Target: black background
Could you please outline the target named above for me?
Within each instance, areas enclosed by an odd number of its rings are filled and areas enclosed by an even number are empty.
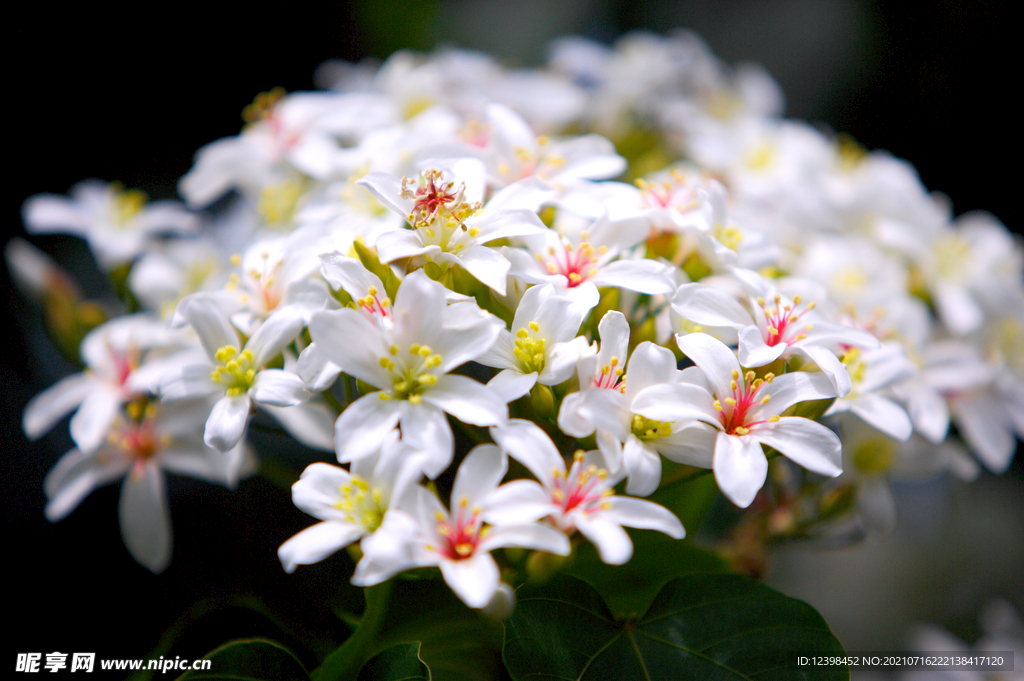
[[[377,2],[364,5],[334,4],[331,9],[257,8],[252,5],[135,8],[22,6],[23,18],[8,21],[5,133],[8,165],[4,206],[4,238],[20,233],[20,205],[37,192],[65,193],[78,180],[95,176],[168,197],[199,146],[240,130],[240,111],[257,93],[280,85],[291,91],[311,88],[313,69],[326,58],[356,59],[385,54],[412,23],[426,16],[435,33],[417,33],[421,48],[434,37],[452,38],[443,25],[445,4],[424,10],[413,2]],[[65,520],[52,525],[43,518],[42,477],[70,445],[63,423],[39,443],[29,444],[20,433],[20,414],[29,397],[73,370],[40,342],[38,312],[12,291],[4,269],[6,350],[2,360],[3,455],[1,462],[8,621],[16,626],[6,642],[12,652],[0,665],[13,664],[14,652],[97,652],[100,657],[143,656],[156,645],[163,630],[204,597],[254,593],[302,635],[339,635],[343,630],[323,604],[332,597],[332,582],[349,574],[343,558],[285,576],[275,555],[281,542],[311,522],[282,492],[263,480],[246,481],[235,494],[188,481],[171,480],[171,504],[175,536],[174,559],[165,574],[155,577],[128,557],[117,528],[117,485],[95,491]],[[963,0],[915,4],[899,2],[859,3],[866,25],[857,26],[859,67],[825,94],[792,101],[790,111],[854,136],[869,148],[886,148],[916,164],[927,187],[948,193],[956,212],[986,208],[1019,233],[1020,117],[1010,98],[1020,84],[1018,44],[1007,4]],[[578,31],[606,38],[633,28],[669,29],[638,9],[659,4],[603,2],[599,21],[581,16]],[[271,632],[272,626],[260,618],[227,616],[214,638],[194,642],[196,652],[232,637]],[[716,34],[711,46],[726,59],[759,59],[771,66],[772,54],[750,54],[751,43]],[[58,238],[34,238],[33,242],[60,256],[82,252]],[[765,2],[725,2],[722,12],[771,12]],[[787,43],[786,27],[761,37],[757,45]],[[704,7],[701,22],[717,19],[706,3],[690,3]],[[85,281],[88,293],[100,293],[98,280]],[[793,74],[774,72],[785,89]]]

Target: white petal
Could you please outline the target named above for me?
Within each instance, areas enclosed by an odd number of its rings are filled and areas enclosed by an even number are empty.
[[[570,544],[566,536],[561,532],[544,524],[531,523],[527,524],[491,526],[491,532],[477,545],[477,551],[487,551],[503,547],[518,547],[534,549],[558,555],[568,555],[570,550]]]
[[[758,443],[750,437],[740,437],[719,433],[716,440],[713,468],[718,485],[727,498],[742,508],[748,507],[764,483],[767,475],[768,462]]]
[[[353,523],[326,521],[312,526],[298,533],[279,547],[278,556],[286,572],[292,574],[298,565],[312,564],[320,561],[337,551],[347,546],[366,534],[366,529]]]
[[[674,293],[675,287],[669,268],[656,261],[648,259],[639,260],[616,260],[603,267],[591,280],[597,286],[619,287],[651,295],[669,295]]]
[[[542,483],[545,487],[551,487],[553,480],[552,471],[558,469],[563,476],[565,472],[564,461],[548,435],[533,422],[521,419],[511,419],[504,426],[490,428],[491,436],[503,450],[530,470]]]
[[[633,412],[658,421],[703,420],[717,424],[719,420],[717,414],[713,409],[714,398],[698,385],[683,383],[674,383],[650,386],[637,394],[630,407]]]
[[[626,563],[631,558],[633,551],[633,545],[627,533],[618,525],[608,520],[597,517],[592,518],[579,513],[575,518],[577,529],[597,548],[601,560],[607,564],[614,565],[620,565]]]
[[[703,372],[708,381],[713,387],[716,397],[722,399],[732,394],[730,383],[734,371],[740,371],[740,366],[736,357],[730,349],[720,341],[706,334],[700,333],[692,333],[684,335],[676,335],[677,343],[684,354],[694,362]],[[632,371],[632,363],[629,370]]]
[[[738,303],[734,297],[714,287],[697,283],[683,285],[678,288],[672,302],[672,306],[680,315],[696,324],[713,327],[726,327],[738,330],[752,323],[751,315]]]
[[[649,501],[619,496],[612,496],[609,500],[612,508],[602,512],[600,516],[619,525],[641,529],[649,529],[656,530],[677,539],[682,539],[685,535],[685,531],[678,517],[667,509],[655,503]]]
[[[623,465],[629,476],[626,491],[630,494],[641,496],[647,496],[657,489],[661,479],[661,462],[660,455],[650,446],[640,442],[636,436],[631,434],[626,441],[623,448]]]
[[[425,402],[415,406],[404,401],[401,413],[401,424],[403,440],[425,452],[429,458],[425,461],[424,472],[429,478],[433,479],[447,468],[452,461],[453,451],[453,436],[449,424],[442,411],[437,407]]]
[[[367,187],[380,202],[405,220],[412,210],[414,203],[411,199],[401,199],[402,182],[400,178],[383,172],[370,172],[359,179],[357,183]]]
[[[99,389],[92,391],[87,399],[83,402],[70,422],[70,433],[77,446],[82,450],[87,452],[95,450],[104,442],[110,430],[111,425],[117,415],[124,398],[120,392],[109,386],[102,385]]]
[[[507,403],[517,399],[529,393],[537,381],[538,375],[536,371],[525,375],[516,369],[504,369],[492,378],[486,385],[490,389],[496,393]]]
[[[224,452],[234,447],[244,435],[251,409],[251,403],[247,394],[232,396],[226,396],[218,400],[214,406],[207,420],[204,435],[204,440],[207,445],[219,451]]]
[[[631,402],[639,392],[650,386],[663,384],[672,380],[677,370],[675,357],[671,351],[649,342],[644,342],[637,346],[630,357],[628,366],[626,386],[626,396]]]
[[[291,307],[278,310],[269,316],[260,326],[246,344],[246,348],[253,354],[253,362],[256,367],[262,367],[281,352],[284,347],[296,337],[303,327],[303,316],[301,310]]]
[[[33,397],[26,406],[23,417],[23,429],[30,440],[36,440],[52,428],[55,424],[79,405],[98,385],[97,379],[86,374],[79,373],[65,377],[49,388]]]
[[[320,352],[315,341],[305,348],[299,356],[296,369],[307,389],[312,392],[320,392],[329,388],[336,380],[342,369],[328,358],[324,353]]]
[[[796,463],[807,469],[825,476],[836,477],[842,472],[841,442],[833,431],[817,422],[798,417],[783,417],[774,423],[765,423],[752,427],[749,437],[774,448]]]
[[[588,437],[597,427],[578,413],[578,408],[583,395],[578,391],[565,396],[561,404],[557,420],[559,429],[568,435],[578,438]]]
[[[499,573],[497,565],[489,553],[483,552],[466,559],[456,561],[444,560],[438,565],[447,584],[466,605],[473,608],[484,608],[493,596],[499,581]]]
[[[346,309],[319,312],[312,315],[309,327],[311,338],[325,358],[345,370],[349,374],[379,388],[391,387],[391,374],[380,366],[380,357],[389,356],[389,350],[376,326],[356,310]]]
[[[771,396],[770,401],[762,408],[755,407],[755,412],[751,415],[767,412],[778,414],[794,404],[805,401],[826,399],[835,397],[835,389],[829,377],[823,373],[798,371],[775,377],[773,381],[762,388],[763,393]]]
[[[849,393],[852,388],[852,381],[846,368],[835,354],[828,348],[817,346],[802,346],[794,350],[808,356],[822,371],[830,380],[838,397],[843,397]]]
[[[263,409],[272,415],[284,428],[293,437],[304,445],[313,449],[331,452],[335,450],[334,440],[336,413],[325,404],[318,402],[310,402],[287,408],[281,408],[264,405]]]
[[[166,497],[163,475],[154,462],[146,465],[136,467],[124,481],[119,502],[119,518],[122,537],[133,558],[151,571],[158,574],[166,568],[171,558],[172,540],[169,508]]]
[[[738,358],[743,367],[762,367],[774,361],[789,348],[785,342],[770,347],[764,340],[763,335],[758,326],[748,325],[738,331]]]
[[[530,480],[515,480],[499,487],[489,495],[482,516],[483,520],[490,524],[502,525],[528,523],[558,512],[560,507],[554,505],[547,491],[537,482]]]
[[[850,400],[849,410],[878,430],[900,441],[906,441],[912,433],[912,422],[904,409],[893,401],[876,394],[864,394],[854,400]]]
[[[459,466],[451,492],[452,505],[461,504],[465,501],[470,508],[481,505],[488,494],[495,490],[507,471],[507,457],[497,445],[479,445],[474,447]]]
[[[240,343],[238,335],[228,320],[227,316],[212,297],[202,294],[195,294],[180,303],[178,308],[183,316],[196,332],[209,358],[213,360],[220,347],[231,346],[239,347]]]
[[[503,297],[506,292],[506,277],[510,267],[509,261],[496,250],[485,246],[470,246],[458,252],[457,256],[466,270],[475,278]]]
[[[77,449],[72,449],[64,455],[47,475],[44,482],[44,489],[49,500],[45,508],[45,516],[52,522],[57,522],[73,511],[82,500],[95,489],[122,476],[128,468],[128,463],[120,457],[107,457],[105,464],[93,454],[86,454]]]
[[[307,402],[310,396],[298,375],[278,369],[263,369],[257,374],[253,385],[250,390],[250,396],[257,403],[280,407],[291,407]]]
[[[508,416],[506,401],[494,390],[468,377],[457,375],[445,375],[437,378],[437,382],[421,395],[423,401],[428,402],[466,423],[481,426],[497,425],[505,421]]]
[[[376,451],[387,434],[397,425],[401,412],[400,400],[382,399],[383,393],[371,393],[360,398],[348,406],[335,422],[335,448],[339,462],[345,463],[362,458]]]

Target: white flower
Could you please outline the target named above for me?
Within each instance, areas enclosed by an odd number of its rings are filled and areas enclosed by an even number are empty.
[[[494,341],[502,326],[501,321],[469,302],[446,305],[445,289],[418,270],[404,279],[398,291],[389,324],[379,324],[351,308],[314,313],[309,331],[322,356],[350,374],[381,390],[358,398],[343,411],[336,424],[336,450],[340,462],[355,461],[377,449],[381,438],[400,422],[404,440],[429,453],[431,460],[425,472],[434,478],[451,462],[453,439],[444,412],[472,425],[493,426],[507,419],[507,405],[494,391],[467,377],[448,374],[451,370],[480,356]]]
[[[606,313],[599,323],[600,348],[596,354],[588,353],[580,358],[576,365],[579,380],[580,390],[565,396],[560,407],[558,418],[559,428],[567,434],[578,438],[587,436],[593,433],[599,424],[593,423],[580,414],[579,407],[588,391],[596,389],[625,391],[624,375],[630,331],[628,322],[622,313],[614,310]]]
[[[847,367],[853,387],[847,395],[838,398],[826,413],[827,416],[848,411],[854,414],[878,430],[900,441],[905,441],[910,437],[913,427],[910,417],[902,407],[887,397],[889,388],[911,378],[916,372],[916,367],[908,360],[899,344],[889,342],[876,349],[863,351],[859,348],[850,348],[843,357],[843,363]]]
[[[266,364],[280,354],[286,345],[293,340],[302,328],[302,316],[298,311],[287,309],[271,315],[245,343],[212,297],[198,293],[182,302],[179,311],[197,333],[206,355],[194,352],[182,356],[177,368],[164,376],[159,391],[162,399],[169,400],[221,394],[206,422],[205,440],[208,445],[222,451],[233,448],[244,435],[254,403],[280,407],[291,407],[306,402],[309,396],[297,374],[277,369],[267,369]]]
[[[146,195],[138,190],[125,190],[117,185],[92,180],[79,183],[71,189],[71,198],[42,194],[30,198],[23,207],[23,219],[28,233],[40,234],[62,232],[77,235],[87,240],[100,265],[109,270],[124,262],[130,261],[145,248],[148,241],[159,233],[192,231],[196,226],[196,219],[180,203],[172,201],[156,201],[146,206]]]
[[[413,567],[438,566],[448,586],[470,607],[482,608],[492,600],[500,582],[498,566],[489,552],[500,547],[522,547],[563,555],[569,554],[569,543],[564,534],[542,524],[521,522],[486,524],[483,513],[507,469],[506,457],[495,445],[482,445],[473,449],[460,466],[452,490],[450,511],[442,506],[435,494],[422,487],[416,487],[414,505],[395,513],[405,512],[405,523],[394,525],[394,531],[385,532],[383,527],[361,543],[365,554],[352,580],[357,586],[376,584],[399,572]]]
[[[458,185],[439,170],[432,169],[422,172],[418,181],[377,172],[368,174],[358,182],[370,189],[383,204],[409,221],[411,228],[388,232],[380,236],[374,244],[383,263],[410,257],[414,265],[432,262],[444,270],[459,264],[474,277],[503,296],[510,264],[497,250],[487,247],[485,243],[504,238],[543,233],[546,229],[534,212],[524,209],[507,209],[502,206],[506,198],[501,192],[485,205],[481,203],[484,191],[482,165],[474,159],[465,159],[455,164],[461,172]],[[515,186],[506,191],[516,192]]]
[[[576,336],[582,321],[582,314],[569,299],[556,295],[553,286],[532,286],[523,296],[517,308],[510,332],[502,328],[491,349],[476,360],[483,365],[503,369],[487,384],[507,401],[512,401],[528,393],[536,383],[549,386],[557,385],[570,377],[576,361],[589,349],[585,338]]]
[[[152,390],[154,377],[153,367],[139,369],[148,352],[157,348],[173,346],[182,340],[180,336],[168,332],[158,320],[149,315],[140,314],[115,319],[98,327],[84,337],[81,347],[81,354],[87,368],[86,372],[70,375],[34,397],[25,408],[22,427],[32,441],[40,437],[69,412],[78,409],[70,422],[70,431],[77,448],[87,452],[94,450],[103,442],[118,411],[125,403]]]
[[[794,372],[775,377],[769,373],[764,379],[756,378],[753,371],[742,373],[740,365],[732,351],[720,341],[701,332],[676,337],[680,350],[696,364],[706,379],[706,391],[702,400],[688,405],[704,412],[700,420],[715,430],[712,468],[719,486],[728,498],[741,507],[748,506],[766,480],[768,464],[760,445],[770,446],[800,465],[816,473],[833,477],[841,473],[841,445],[838,437],[823,425],[802,417],[780,416],[788,407],[799,402],[834,397],[835,393],[827,377],[819,373]]]
[[[165,490],[164,470],[234,487],[240,477],[255,471],[253,459],[243,443],[222,454],[207,447],[196,435],[210,405],[205,401],[184,401],[166,405],[151,405],[118,416],[105,444],[90,454],[75,448],[68,452],[47,475],[44,485],[48,500],[45,512],[49,521],[56,522],[68,515],[94,489],[124,476],[119,506],[119,519],[124,542],[133,558],[155,573],[161,573],[170,561],[172,544],[170,517]]]
[[[836,353],[850,347],[878,348],[879,343],[876,337],[866,331],[826,321],[815,309],[815,301],[805,303],[800,295],[789,298],[779,293],[770,281],[748,274],[743,282],[759,291],[759,296],[748,298],[746,308],[730,295],[716,288],[697,283],[680,286],[672,302],[673,310],[694,324],[734,330],[739,344],[738,357],[743,367],[763,367],[779,359],[788,360],[795,357],[813,362],[828,376],[840,397],[849,392],[852,386],[848,373]]]
[[[632,555],[633,546],[622,526],[657,530],[677,539],[685,537],[684,528],[676,516],[663,507],[649,501],[614,495],[614,486],[625,476],[625,470],[613,476],[600,466],[601,455],[597,452],[576,452],[571,468],[566,472],[565,463],[548,436],[532,422],[514,419],[505,426],[492,428],[491,434],[503,449],[526,467],[537,477],[541,484],[526,480],[513,481],[497,489],[482,512],[487,522],[509,522],[546,518],[561,531],[570,535],[577,530],[596,546],[604,563],[619,565],[627,562]]]
[[[520,238],[529,250],[511,249],[508,253],[512,265],[511,274],[533,284],[552,284],[560,295],[566,295],[585,312],[596,306],[600,298],[598,287],[618,287],[653,295],[666,295],[674,292],[675,286],[670,267],[650,259],[619,258],[620,254],[643,239],[647,232],[637,232],[632,222],[611,222],[605,214],[600,214],[588,228],[571,237],[550,229],[538,235],[530,235]],[[588,198],[573,198],[577,206]]]
[[[284,543],[277,552],[285,570],[291,574],[298,565],[318,562],[336,551],[374,532],[385,522],[388,512],[422,475],[422,456],[397,438],[397,431],[386,437],[378,452],[352,463],[351,472],[339,467],[323,463],[309,465],[292,488],[293,501],[297,507],[323,521],[299,533]]]
[[[696,421],[704,412],[692,405],[706,392],[702,387],[685,381],[685,374],[676,369],[676,358],[670,351],[645,341],[636,347],[629,360],[624,390],[590,390],[581,398],[577,410],[580,416],[597,426],[597,443],[605,458],[606,468],[615,473],[623,466],[629,478],[626,491],[631,494],[645,496],[653,492],[661,481],[661,455],[674,461],[702,467],[710,467],[711,461],[707,432]]]

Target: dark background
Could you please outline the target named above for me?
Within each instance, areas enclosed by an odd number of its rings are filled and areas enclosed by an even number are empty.
[[[80,179],[95,177],[145,189],[153,196],[169,196],[200,145],[240,131],[240,112],[256,93],[281,85],[290,91],[311,88],[314,68],[328,58],[384,57],[401,45],[425,49],[443,41],[487,50],[511,64],[535,65],[548,39],[573,32],[608,41],[628,30],[643,28],[665,32],[678,25],[696,29],[724,61],[760,61],[778,79],[788,98],[787,116],[809,119],[915,163],[927,187],[947,193],[957,213],[986,208],[1019,233],[1019,109],[1009,101],[1019,84],[1020,60],[1008,3],[963,0],[922,3],[806,0],[650,1],[580,0],[558,3],[406,2],[336,2],[328,10],[283,5],[271,10],[236,4],[187,9],[168,5],[115,9],[91,4],[58,10],[42,2],[23,6],[24,18],[8,22],[7,135],[10,165],[4,209],[4,240],[20,233],[20,206],[28,196],[41,192],[63,193]],[[276,546],[312,521],[292,506],[288,495],[264,480],[247,481],[234,494],[192,481],[171,480],[171,507],[176,540],[170,569],[158,577],[134,563],[122,545],[117,524],[117,485],[95,491],[65,520],[52,525],[43,518],[42,478],[70,445],[65,421],[39,443],[29,444],[20,432],[20,416],[27,399],[74,369],[41,342],[38,310],[14,292],[4,269],[6,348],[2,360],[3,455],[0,459],[6,546],[7,617],[16,624],[5,665],[13,663],[14,652],[97,652],[99,657],[142,656],[154,648],[164,629],[202,598],[253,593],[302,635],[336,635],[343,631],[323,604],[349,569],[341,558],[285,576],[276,557]],[[196,655],[230,637],[275,632],[271,619],[230,610],[209,640],[195,640]],[[81,257],[82,247],[52,236],[32,241],[60,257]],[[100,295],[102,282],[98,276],[85,281],[87,294]]]

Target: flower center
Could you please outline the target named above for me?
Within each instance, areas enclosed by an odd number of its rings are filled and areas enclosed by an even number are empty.
[[[292,217],[297,203],[303,192],[303,185],[298,181],[289,179],[276,184],[267,185],[262,190],[257,205],[257,211],[267,225],[279,225],[288,221]]]
[[[646,442],[654,441],[668,436],[672,434],[671,422],[653,420],[634,413],[632,418],[631,431],[639,440]]]
[[[635,182],[641,194],[643,208],[673,208],[681,212],[687,212],[698,208],[700,204],[695,190],[687,181],[686,177],[678,170],[672,169],[670,173],[671,181],[653,183],[643,179],[639,179]]]
[[[375,531],[381,524],[385,510],[384,497],[382,489],[378,487],[371,487],[365,480],[353,474],[349,483],[339,487],[340,498],[334,502],[334,507],[345,512],[347,520],[362,525],[369,532]]]
[[[219,363],[210,374],[212,380],[227,387],[226,394],[231,397],[247,392],[252,385],[255,375],[255,368],[253,364],[253,354],[247,349],[242,351],[240,355],[236,346],[230,345],[219,348],[214,358]]]
[[[794,296],[792,304],[781,302],[781,296],[776,295],[772,304],[766,304],[763,298],[757,298],[757,302],[763,311],[766,322],[766,328],[764,340],[767,345],[774,346],[781,342],[793,342],[803,340],[814,327],[809,324],[799,325],[800,319],[808,312],[815,308],[815,303],[811,302],[801,309],[801,296]]]
[[[468,509],[468,500],[464,496],[459,502],[454,518],[450,518],[440,511],[436,513],[437,526],[436,530],[442,541],[440,546],[436,547],[428,544],[427,549],[436,552],[452,560],[461,560],[471,557],[479,543],[488,533],[488,528],[479,520],[480,508]]]
[[[368,295],[355,301],[357,307],[371,318],[375,316],[383,318],[389,318],[390,314],[389,310],[391,301],[388,297],[378,298],[378,292],[376,288],[372,286],[368,288]]]
[[[127,190],[123,190],[115,188],[113,200],[112,213],[113,224],[118,227],[126,227],[129,221],[142,210],[146,201],[146,195],[143,191],[135,189]]]
[[[961,281],[965,278],[971,259],[971,251],[970,244],[961,236],[957,234],[949,234],[937,239],[934,246],[935,268],[938,274],[945,280],[953,282]]]
[[[750,421],[751,415],[750,410],[758,405],[768,404],[771,395],[758,396],[760,391],[766,383],[771,383],[775,375],[769,372],[764,379],[756,378],[754,371],[749,371],[742,377],[739,371],[734,370],[730,382],[731,396],[725,398],[723,407],[722,399],[715,399],[714,408],[719,411],[724,429],[727,434],[740,436],[748,434],[750,427],[767,422],[775,422],[779,421],[779,416],[775,415],[766,420],[756,421]]]
[[[604,482],[607,476],[607,470],[599,468],[595,465],[583,466],[584,454],[581,449],[574,454],[574,463],[568,474],[564,477],[558,468],[553,469],[553,480],[551,494],[552,502],[562,507],[564,515],[578,508],[588,514],[603,510],[607,510],[612,506],[606,498],[614,494],[614,490],[605,487]]]
[[[410,360],[399,360],[398,365],[392,357],[398,357],[399,348],[393,344],[389,350],[390,356],[382,356],[379,360],[380,366],[391,373],[393,382],[393,389],[392,393],[380,392],[380,398],[386,400],[392,397],[408,401],[413,404],[420,404],[421,394],[437,382],[437,376],[431,372],[443,362],[442,355],[434,354],[429,346],[412,345],[409,349]]]
[[[843,356],[841,360],[850,376],[852,382],[855,386],[863,381],[867,365],[862,356],[860,349],[856,347],[850,347]]]
[[[546,359],[545,339],[538,335],[540,328],[537,322],[533,321],[528,323],[529,330],[521,327],[517,332],[517,337],[514,343],[514,354],[520,362],[522,372],[526,374],[535,372],[539,374],[543,371]]]
[[[480,209],[480,204],[467,202],[465,198],[465,184],[460,185],[456,190],[453,182],[443,183],[440,171],[432,169],[422,172],[419,185],[414,192],[407,187],[415,181],[406,177],[402,179],[401,197],[415,200],[414,208],[407,218],[413,228],[419,230],[425,244],[438,246],[445,252],[456,253],[464,248],[466,244],[479,235],[479,229],[468,227],[463,223]]]
[[[594,386],[598,388],[609,389],[613,389],[624,393],[625,387],[625,381],[622,368],[618,366],[620,361],[617,356],[613,356],[608,364],[603,365],[600,369],[600,373],[594,378]]]
[[[560,274],[566,278],[570,288],[577,286],[597,274],[599,268],[594,265],[598,262],[598,257],[607,252],[607,246],[602,246],[596,250],[587,240],[589,233],[585,231],[581,233],[581,243],[574,249],[564,237],[561,251],[554,247],[549,248],[547,259],[539,252],[536,256],[539,262],[543,264],[551,275]]]

